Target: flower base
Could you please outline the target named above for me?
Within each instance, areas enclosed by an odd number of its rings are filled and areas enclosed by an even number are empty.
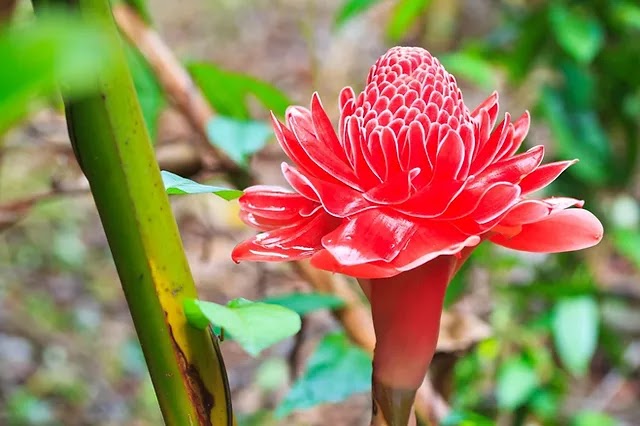
[[[371,426],[416,426],[416,420],[413,411],[413,405],[416,393],[416,390],[410,389],[400,389],[392,388],[382,383],[378,382],[374,379],[372,385],[372,415]]]

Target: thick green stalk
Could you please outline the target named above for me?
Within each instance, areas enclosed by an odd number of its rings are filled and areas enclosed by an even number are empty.
[[[129,71],[122,51],[120,38],[114,25],[108,0],[73,0],[72,4],[85,16],[92,16],[102,23],[118,47],[108,69],[101,73],[96,80],[96,96],[65,103],[69,131],[78,160],[88,179],[102,221],[166,424],[171,425],[233,425],[227,379],[217,341],[209,330],[201,331],[188,326],[182,308],[183,298],[196,298],[196,290],[164,189]]]

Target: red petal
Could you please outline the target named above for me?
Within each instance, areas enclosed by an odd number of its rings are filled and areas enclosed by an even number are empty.
[[[288,227],[262,233],[237,245],[232,252],[232,259],[237,262],[244,260],[253,261],[287,261],[303,259],[311,256],[321,248],[321,240],[323,236],[335,229],[338,223],[337,219],[330,216],[321,209],[312,216],[301,220]]]
[[[499,159],[506,158],[510,157],[515,154],[520,147],[523,141],[526,137],[528,133],[530,125],[530,115],[528,111],[525,111],[513,124],[513,137],[507,150],[506,146],[502,151],[496,158]]]
[[[507,215],[503,219],[500,223],[501,226],[514,226],[536,222],[541,220],[550,214],[551,209],[549,205],[539,200],[523,200],[511,209]]]
[[[355,265],[346,266],[341,264],[333,257],[329,251],[325,250],[319,250],[311,259],[311,265],[317,268],[333,272],[339,273],[358,278],[379,278],[390,277],[401,273],[388,263],[382,262],[377,262]]]
[[[552,197],[541,200],[524,200],[517,204],[503,219],[499,224],[503,226],[515,226],[537,222],[554,213],[572,207],[583,207],[584,201],[572,198],[564,197]]]
[[[473,127],[469,124],[463,124],[458,130],[460,137],[463,142],[465,154],[465,158],[461,169],[456,178],[461,179],[466,179],[469,174],[472,161],[475,154],[476,144],[473,132]]]
[[[303,173],[332,181],[337,181],[334,177],[321,168],[313,161],[302,147],[294,134],[275,117],[272,112],[271,117],[275,135],[281,147],[286,154]]]
[[[497,218],[511,208],[518,200],[520,193],[520,188],[516,185],[505,183],[497,183],[492,186],[484,193],[475,209],[473,211],[470,216],[474,221],[480,224],[485,224]]]
[[[546,203],[551,207],[553,212],[566,209],[570,207],[582,207],[585,201],[567,197],[551,197],[540,200]]]
[[[494,243],[513,249],[523,251],[552,253],[578,250],[594,246],[599,243],[603,235],[603,227],[599,220],[589,211],[580,209],[571,209],[558,212],[541,221],[524,225],[521,232],[511,238],[500,235],[495,235],[490,238]]]
[[[385,180],[387,171],[386,158],[382,153],[381,131],[376,129],[369,134],[366,145],[362,150],[364,158],[371,171],[381,182]]]
[[[540,164],[544,155],[544,146],[539,145],[523,153],[493,164],[488,167],[480,174],[476,178],[471,186],[474,187],[492,182],[503,182],[518,183],[526,176],[533,172]]]
[[[285,178],[294,190],[306,198],[313,201],[319,202],[320,200],[315,190],[306,176],[294,168],[283,162],[281,165],[282,172]]]
[[[254,213],[266,218],[287,220],[288,219],[296,218],[305,212],[308,213],[316,207],[316,203],[296,193],[291,192],[276,186],[259,185],[250,187],[245,190],[239,201],[241,209],[249,212]]]
[[[411,221],[399,215],[391,215],[379,209],[364,211],[355,216],[322,239],[322,244],[340,264],[347,266],[380,261],[388,262],[395,258],[415,231],[416,225]]]
[[[375,207],[363,197],[361,193],[345,185],[331,183],[315,178],[309,176],[305,176],[284,162],[281,167],[284,175],[287,180],[295,190],[300,192],[307,196],[309,190],[313,191],[313,195],[318,199],[326,211],[336,217],[345,217],[356,214],[365,210]]]
[[[343,145],[339,141],[331,122],[322,105],[317,92],[315,92],[312,97],[311,106],[311,112],[316,138],[327,147],[332,153],[336,157],[343,163],[347,163]]]
[[[476,146],[472,163],[478,162],[477,158],[481,152],[483,152],[485,146],[490,138],[492,127],[490,120],[489,113],[485,110],[481,110],[475,120],[476,124],[474,131]],[[481,161],[485,162],[484,160]]]
[[[310,159],[328,174],[340,181],[354,188],[360,189],[357,177],[346,161],[343,160],[344,156],[344,152],[340,155],[336,155],[335,149],[328,145],[326,141],[318,139],[312,130],[308,129],[308,118],[305,116],[303,107],[289,110],[287,117],[289,124],[297,140]],[[308,164],[304,163],[305,168],[308,168]]]
[[[490,127],[494,126],[497,117],[499,102],[499,95],[495,90],[492,94],[473,110],[470,115],[473,118],[479,117],[482,111],[486,111],[489,115]]]
[[[242,210],[239,215],[242,221],[249,226],[262,231],[268,231],[289,226],[294,219],[297,220],[304,215],[300,215],[293,219],[284,218],[270,218],[261,216],[257,214]],[[316,213],[316,212],[323,207],[319,204],[315,209],[309,212],[311,216]]]
[[[439,145],[433,176],[433,180],[439,181],[455,179],[460,171],[464,161],[465,155],[465,146],[462,140],[456,131],[449,129],[444,138]]]
[[[415,268],[441,255],[451,255],[459,252],[465,247],[477,245],[480,241],[479,236],[468,236],[462,233],[446,222],[434,221],[430,221],[419,225],[417,229],[406,246],[392,262],[392,263],[398,270],[405,271]]]
[[[347,103],[351,100],[355,100],[355,95],[354,91],[351,87],[347,86],[342,89],[339,96],[339,107],[341,111],[342,111]]]
[[[389,127],[382,128],[380,146],[383,151],[377,155],[383,154],[385,158],[386,168],[386,172],[384,176],[384,180],[388,179],[397,174],[402,172],[402,167],[400,161],[398,142],[394,133]]]
[[[495,160],[501,148],[505,143],[506,140],[512,136],[512,127],[510,127],[510,116],[507,112],[503,120],[490,135],[486,142],[480,141],[483,143],[479,150],[477,155],[472,164],[469,172],[474,175],[480,173]]]
[[[463,142],[454,130],[449,129],[438,150],[435,167],[431,181],[427,186],[417,192],[406,202],[397,208],[398,210],[413,216],[424,218],[435,217],[445,212],[451,202],[464,188],[466,181],[456,180],[455,176],[459,173],[463,163],[465,154]]]
[[[519,185],[521,188],[523,194],[532,193],[545,187],[555,180],[556,178],[570,166],[576,163],[579,160],[572,160],[568,161],[564,161],[546,164],[539,167],[524,178],[522,180]]]
[[[245,194],[239,199],[241,208],[240,217],[243,222],[250,226],[263,231],[271,230],[288,226],[304,217],[313,215],[321,205],[306,198],[298,194],[290,192],[278,187],[260,185],[251,187],[245,190]]]
[[[406,143],[410,152],[408,169],[411,170],[417,168],[421,171],[414,183],[418,189],[428,184],[431,176],[432,167],[425,150],[426,137],[425,130],[422,125],[422,124],[416,121],[412,121],[407,132],[407,141]]]
[[[365,140],[357,117],[348,117],[346,124],[345,145],[349,151],[351,162],[363,189],[367,189],[381,182],[381,179],[373,172],[371,167],[363,153],[363,149],[368,149],[363,146]]]
[[[363,194],[363,197],[373,203],[385,205],[392,205],[404,203],[408,200],[411,194],[413,176],[414,177],[419,174],[420,170],[416,168],[407,173],[397,173],[384,182]]]
[[[452,180],[430,185],[415,194],[408,200],[404,203],[396,207],[397,210],[412,216],[423,218],[432,218],[442,215],[448,208],[455,197],[463,191],[466,181],[461,181]]]

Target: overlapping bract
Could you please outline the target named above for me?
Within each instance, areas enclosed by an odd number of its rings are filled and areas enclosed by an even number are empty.
[[[232,255],[235,260],[284,261],[309,258],[315,267],[363,278],[390,277],[419,266],[441,255],[453,255],[486,239],[513,249],[540,252],[570,251],[592,246],[601,239],[603,230],[598,218],[582,208],[582,201],[566,198],[529,199],[528,195],[548,185],[576,160],[541,165],[545,147],[537,146],[516,155],[529,129],[530,117],[526,112],[513,122],[508,112],[497,126],[498,96],[495,92],[473,111],[467,109],[455,80],[433,56],[421,48],[396,47],[390,50],[375,63],[369,73],[365,90],[357,96],[349,86],[340,93],[340,122],[336,133],[317,95],[313,95],[310,110],[300,107],[288,108],[285,125],[273,118],[275,134],[281,146],[296,167],[283,163],[282,172],[295,192],[272,186],[257,186],[248,189],[240,200],[243,221],[263,232],[237,246]]]

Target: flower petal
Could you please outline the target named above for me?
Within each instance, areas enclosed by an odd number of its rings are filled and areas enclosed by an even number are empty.
[[[344,223],[334,231],[322,238],[322,244],[340,264],[347,266],[380,261],[391,262],[403,248],[416,230],[416,225],[411,221],[399,215],[392,215],[380,209],[364,211]]]
[[[246,189],[244,194],[239,201],[241,209],[240,216],[241,220],[248,225],[260,230],[265,231],[288,226],[297,221],[302,217],[307,217],[313,215],[321,205],[300,195],[275,186],[258,185]]]
[[[463,191],[466,181],[449,180],[430,185],[415,194],[405,202],[394,207],[399,211],[411,216],[421,218],[432,218],[442,215],[448,208],[451,204],[454,198]]]
[[[599,243],[603,235],[603,228],[601,223],[591,212],[581,209],[568,209],[556,213],[541,221],[523,225],[521,232],[510,238],[498,234],[491,237],[491,241],[502,246],[517,250],[532,252],[544,252],[548,253],[572,251],[591,247]]]
[[[343,265],[334,258],[328,250],[320,250],[311,257],[311,265],[317,268],[358,278],[384,278],[398,275],[400,272],[391,265],[381,261],[355,265]]]
[[[239,244],[232,250],[232,259],[236,262],[245,260],[250,261],[286,261],[297,260],[309,257],[322,248],[321,243],[322,237],[333,230],[338,225],[338,221],[322,210],[318,210],[315,214],[299,221],[290,226],[258,234],[254,237]]]
[[[510,157],[515,154],[520,147],[523,141],[526,137],[528,133],[530,125],[530,115],[528,111],[525,111],[513,124],[513,133],[508,145],[504,147],[496,157],[497,160]]]
[[[549,215],[551,210],[550,206],[542,201],[538,200],[523,200],[511,209],[507,215],[503,219],[500,223],[501,226],[514,226],[536,222],[540,221]]]
[[[345,123],[346,129],[344,142],[354,170],[360,181],[363,189],[371,188],[382,181],[373,171],[364,154],[364,148],[365,141],[359,121],[358,117],[348,117]]]
[[[282,171],[287,181],[291,184],[293,188],[300,192],[305,191],[305,196],[309,196],[308,191],[313,191],[313,195],[320,201],[326,211],[337,217],[345,217],[350,216],[374,207],[376,207],[364,198],[361,193],[347,186],[324,181],[324,180],[302,175],[299,171],[282,162]]]
[[[517,203],[520,193],[520,189],[517,185],[501,182],[493,185],[485,192],[470,216],[474,221],[480,224],[488,223],[504,213]]]
[[[340,143],[332,124],[320,101],[318,93],[314,92],[311,103],[311,114],[316,136],[318,140],[325,144],[335,157],[345,164],[348,162],[345,152],[344,146]]]
[[[307,153],[302,147],[294,134],[271,113],[271,117],[275,135],[281,147],[285,153],[304,174],[321,178],[326,180],[339,182],[333,176],[317,165],[315,161],[311,159]]]
[[[309,119],[303,112],[304,108],[290,108],[287,114],[288,123],[297,140],[310,159],[329,175],[343,183],[357,189],[361,189],[358,183],[358,179],[348,163],[343,160],[344,156],[344,152],[340,155],[336,155],[335,149],[329,145],[327,141],[318,138],[313,130],[308,128],[309,124]]]
[[[572,160],[568,161],[562,161],[543,165],[539,167],[524,178],[522,180],[519,185],[521,187],[523,195],[524,194],[532,193],[545,187],[555,180],[557,177],[569,167],[577,162],[579,160]]]
[[[417,267],[441,255],[449,255],[458,253],[465,247],[476,246],[480,241],[480,237],[476,236],[469,236],[464,234],[451,225],[446,222],[434,221],[430,221],[419,225],[406,246],[391,263],[400,271],[407,271]]]
[[[407,201],[411,194],[412,183],[413,177],[417,176],[420,173],[420,169],[416,168],[407,173],[397,173],[382,183],[363,194],[363,197],[373,203],[384,205],[393,205],[403,203]]]
[[[301,215],[305,216],[304,212],[308,213],[316,207],[316,203],[304,197],[299,194],[288,191],[283,188],[275,186],[258,185],[247,188],[239,200],[241,209],[254,213],[266,218],[290,220]]]
[[[470,115],[473,118],[479,117],[481,111],[487,111],[490,125],[489,127],[493,127],[497,118],[497,115],[499,107],[499,94],[495,91],[487,98],[472,111]]]
[[[501,147],[505,145],[507,140],[511,140],[513,133],[513,127],[510,122],[510,114],[506,113],[503,120],[493,131],[486,141],[481,141],[482,143],[477,155],[470,167],[470,173],[474,175],[481,173],[484,169],[494,162],[500,151]]]
[[[558,211],[564,210],[571,207],[583,207],[584,201],[572,198],[564,197],[552,197],[541,200],[523,200],[513,207],[503,219],[500,223],[501,226],[517,226],[541,221],[546,217]]]
[[[483,172],[476,177],[475,182],[472,186],[480,185],[484,185],[488,183],[501,181],[513,183],[518,183],[526,176],[533,172],[540,164],[544,155],[544,146],[539,145],[523,153],[506,159],[488,166]]]

